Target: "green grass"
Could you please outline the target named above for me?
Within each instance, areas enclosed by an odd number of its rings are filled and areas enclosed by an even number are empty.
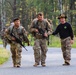
[[[55,36],[50,36],[50,43],[49,47],[61,47],[60,38]],[[76,37],[74,37],[74,43],[72,44],[72,48],[76,48]]]
[[[50,40],[49,38],[50,42],[49,47],[60,47],[61,46],[59,37],[51,36],[50,35]]]
[[[60,38],[55,36],[51,35],[49,39],[50,41],[49,47],[61,47]],[[34,38],[30,36],[29,37],[30,41],[30,45],[33,46],[34,44]],[[74,44],[71,45],[73,46],[71,47],[76,48],[76,41],[75,43],[76,39],[76,36],[74,39]]]
[[[7,49],[1,48],[0,49],[0,65],[7,61],[9,57],[10,56],[9,51],[5,50]]]
[[[61,38],[51,35],[49,40],[50,40],[49,48],[50,47],[60,47],[61,46],[60,39]],[[33,46],[34,44],[34,38],[30,35],[28,36],[30,43],[30,45]],[[72,48],[76,48],[76,36],[74,39],[74,44],[72,44]],[[0,44],[2,44],[2,40],[0,40]],[[27,45],[26,43],[25,45]]]
[[[2,44],[2,40],[0,38],[0,44]]]
[[[76,48],[76,36],[74,39],[74,44],[71,46],[74,48]]]

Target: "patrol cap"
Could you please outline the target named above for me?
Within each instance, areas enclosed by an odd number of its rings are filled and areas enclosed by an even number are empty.
[[[41,16],[44,14],[42,12],[38,12],[37,17],[40,15]]]
[[[66,20],[67,16],[63,14],[62,15],[61,13],[58,17],[58,19],[65,18]]]
[[[20,18],[19,17],[15,18],[13,20],[14,23],[16,20],[20,20]]]

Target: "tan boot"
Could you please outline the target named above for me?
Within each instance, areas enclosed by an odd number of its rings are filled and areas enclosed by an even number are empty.
[[[20,68],[20,65],[18,63],[17,68]]]
[[[13,65],[13,67],[17,67],[17,65]]]
[[[17,67],[16,63],[13,63],[13,67]]]
[[[47,64],[42,64],[42,67],[45,67],[46,65]]]
[[[36,67],[40,64],[35,62],[36,63],[32,66]]]
[[[64,61],[66,62],[62,65],[65,66],[69,66],[70,65],[70,61]]]

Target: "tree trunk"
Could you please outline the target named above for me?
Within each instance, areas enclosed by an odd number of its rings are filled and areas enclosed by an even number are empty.
[[[13,18],[16,17],[16,0],[14,0],[13,11]]]

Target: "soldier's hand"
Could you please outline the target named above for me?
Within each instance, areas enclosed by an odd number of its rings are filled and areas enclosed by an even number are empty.
[[[48,34],[46,33],[43,34],[45,35],[43,36],[48,37]]]
[[[35,32],[38,32],[38,29],[35,29]]]
[[[9,30],[5,29],[5,33],[6,32]]]
[[[71,40],[71,44],[75,43],[73,42],[75,41]]]
[[[10,38],[14,41],[16,40],[14,37]]]

